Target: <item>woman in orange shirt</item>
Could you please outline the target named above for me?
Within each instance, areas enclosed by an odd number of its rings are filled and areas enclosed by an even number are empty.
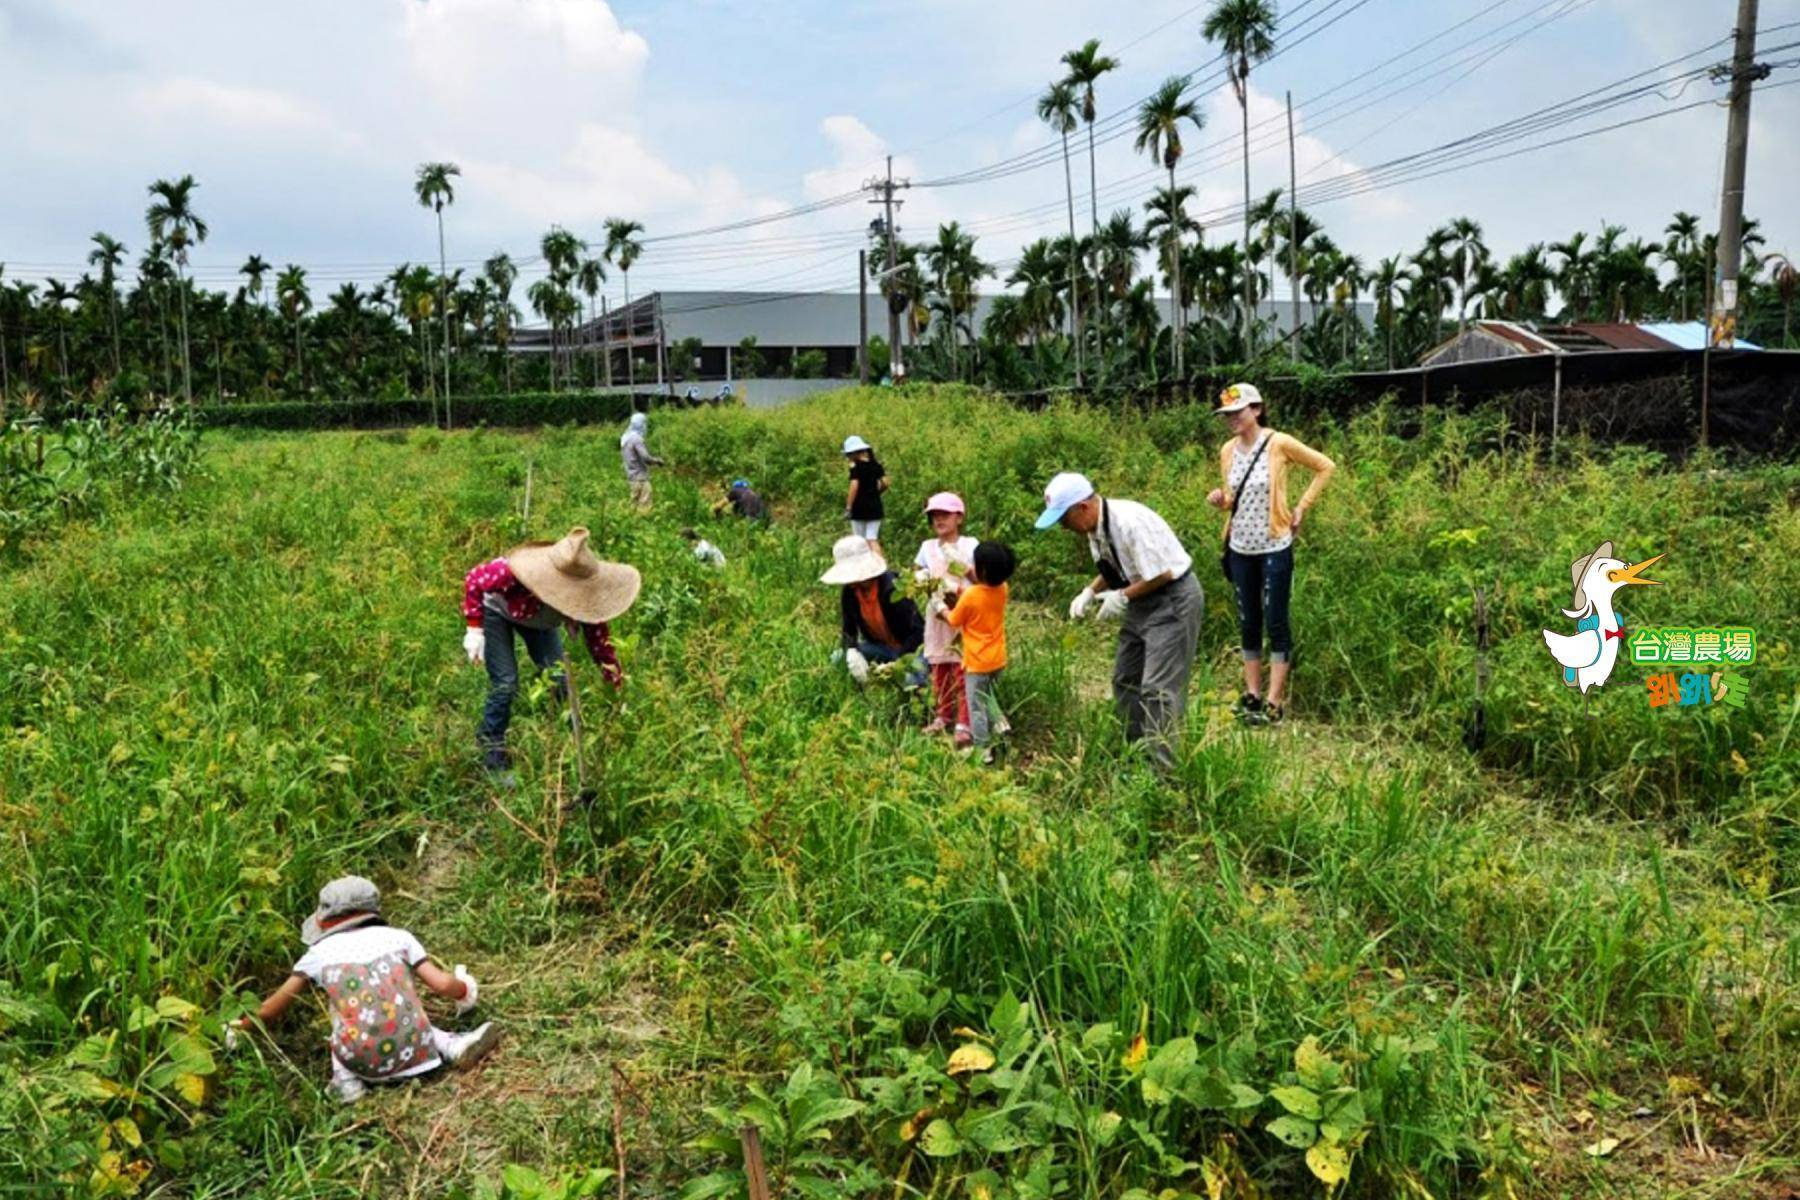
[[[994,733],[1004,734],[1010,730],[996,696],[996,682],[1007,663],[1005,612],[1008,593],[1007,584],[1016,566],[1015,554],[1005,543],[982,541],[973,552],[972,583],[943,618],[962,635],[964,680],[970,717],[970,731],[974,747],[982,748],[984,762],[994,761],[990,740]]]

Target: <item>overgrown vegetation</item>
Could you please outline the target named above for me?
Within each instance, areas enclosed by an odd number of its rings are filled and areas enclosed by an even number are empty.
[[[180,488],[198,453],[198,434],[192,422],[184,416],[164,411],[136,417],[120,405],[80,415],[49,429],[33,418],[0,422],[0,553],[62,518],[93,514],[118,497],[162,493]]]
[[[627,1195],[743,1195],[735,1130],[758,1124],[775,1184],[786,1196],[1542,1196],[1604,1192],[1738,1195],[1800,1178],[1797,1160],[1799,702],[1788,628],[1800,561],[1794,465],[1731,471],[1567,444],[1555,464],[1510,449],[1495,416],[1441,417],[1401,440],[1385,411],[1301,433],[1341,465],[1301,544],[1293,721],[1251,734],[1230,720],[1236,627],[1211,567],[1217,432],[1202,410],[1021,412],[972,392],[843,393],[768,415],[725,409],[658,418],[652,444],[676,464],[647,519],[629,514],[611,431],[207,434],[204,477],[98,527],[78,520],[37,545],[0,587],[0,870],[17,885],[0,893],[0,1176],[124,1194],[164,1181],[190,1193],[349,1196],[459,1186],[472,1195],[594,1194],[622,1164]],[[869,435],[895,479],[887,541],[926,536],[912,508],[939,487],[965,495],[974,531],[1020,549],[1007,690],[1019,742],[1007,768],[984,771],[920,736],[898,692],[857,692],[829,663],[836,599],[815,581],[838,523],[843,432]],[[318,1016],[226,1059],[217,1025],[296,957],[295,924],[321,880],[350,868],[374,874],[425,945],[473,966],[512,1039],[477,1073],[377,1092],[350,1114],[328,1105]],[[522,786],[494,795],[476,771],[471,736],[483,681],[457,654],[460,572],[514,542],[581,524],[645,573],[645,592],[617,630],[629,680],[617,695],[581,677],[597,806],[568,811],[569,735],[542,686],[522,698],[515,728]],[[1086,566],[1074,538],[1027,532],[1044,478],[1066,465],[1159,507],[1193,548],[1209,595],[1188,754],[1172,788],[1125,754],[1105,699],[1107,631],[1059,619]],[[1626,622],[1753,624],[1762,636],[1747,709],[1652,710],[1628,666],[1583,721],[1536,633],[1561,621],[1570,561],[1602,538],[1667,559]],[[775,502],[774,525],[707,524],[732,561],[718,573],[694,563],[680,534],[736,474]],[[1461,747],[1473,689],[1472,584],[1487,587],[1495,640],[1482,756]]]

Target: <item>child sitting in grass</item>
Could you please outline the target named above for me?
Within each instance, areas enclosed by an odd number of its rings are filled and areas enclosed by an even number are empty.
[[[965,515],[965,503],[955,493],[939,492],[926,502],[926,514],[935,535],[922,543],[914,562],[916,582],[931,586],[950,605],[966,587],[977,541],[961,533]],[[930,667],[935,699],[934,719],[921,731],[928,735],[953,730],[957,747],[970,745],[969,716],[961,655],[955,644],[956,634],[938,611],[927,609],[923,654]]]
[[[320,890],[318,908],[302,925],[301,940],[308,948],[287,980],[262,1003],[256,1017],[265,1024],[274,1022],[308,986],[323,987],[332,1016],[330,1093],[348,1105],[364,1096],[367,1083],[396,1081],[429,1072],[444,1064],[467,1066],[486,1054],[499,1038],[499,1028],[491,1021],[466,1034],[448,1033],[432,1026],[415,987],[415,977],[440,996],[453,1000],[459,1016],[476,1006],[478,983],[460,963],[448,974],[430,960],[421,944],[410,932],[387,925],[381,918],[379,889],[366,878],[345,875]],[[249,1018],[239,1018],[230,1025],[234,1032],[249,1028]]]
[[[1014,552],[1004,542],[980,541],[973,554],[972,585],[966,588],[944,617],[948,624],[962,633],[962,662],[973,746],[982,750],[984,762],[994,762],[993,736],[1011,732],[996,695],[997,679],[1008,663],[1005,633],[1005,612],[1008,595],[1007,583],[1017,566]],[[933,606],[943,610],[944,600],[935,597]]]

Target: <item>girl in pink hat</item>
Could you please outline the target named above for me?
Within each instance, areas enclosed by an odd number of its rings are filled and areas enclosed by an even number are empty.
[[[968,583],[977,539],[962,534],[966,505],[954,492],[938,492],[926,502],[925,510],[935,536],[923,542],[915,559],[915,579],[922,585],[930,586],[945,598],[945,608],[951,607]],[[953,730],[956,746],[970,745],[969,709],[964,686],[963,668],[955,631],[940,612],[927,612],[923,652],[931,670],[935,701],[935,718],[922,730],[929,735]]]

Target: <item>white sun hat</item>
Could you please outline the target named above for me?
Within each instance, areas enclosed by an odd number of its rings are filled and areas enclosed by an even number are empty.
[[[844,440],[842,454],[849,455],[861,451],[872,450],[871,446],[859,435],[851,435]]]
[[[838,539],[833,546],[834,565],[819,578],[821,583],[831,585],[848,585],[877,578],[889,569],[884,559],[870,548],[867,539],[851,534]]]
[[[1247,383],[1238,383],[1229,386],[1220,392],[1219,405],[1215,412],[1221,415],[1235,413],[1251,405],[1263,405],[1264,401],[1259,390],[1255,385]]]

